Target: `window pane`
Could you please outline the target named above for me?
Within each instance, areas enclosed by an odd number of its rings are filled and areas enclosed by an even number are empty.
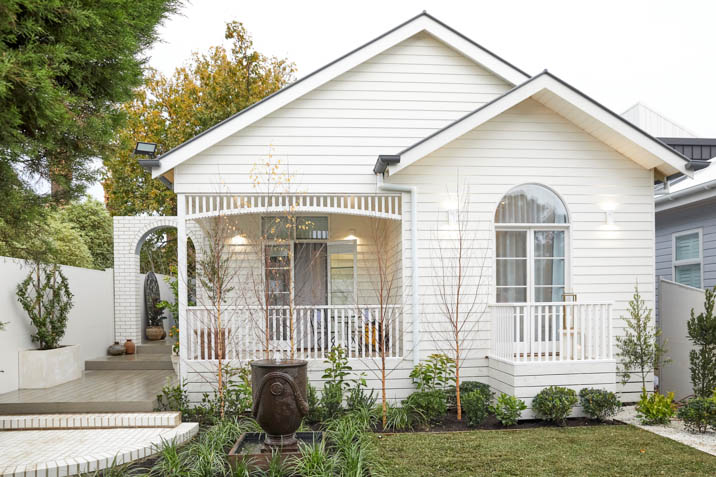
[[[565,281],[564,273],[565,269],[565,263],[564,259],[535,259],[534,264],[534,281],[535,285],[564,285]]]
[[[526,231],[496,231],[496,255],[498,258],[505,257],[526,257],[527,255],[526,241],[527,233]]]
[[[559,302],[563,300],[562,295],[564,292],[564,287],[535,287],[535,302]]]
[[[567,223],[567,215],[565,206],[556,194],[545,187],[534,184],[526,184],[514,188],[504,196],[498,207],[495,217],[495,223]]]
[[[675,281],[678,283],[690,286],[697,288],[701,288],[701,264],[694,264],[690,265],[675,266]]]
[[[502,288],[498,287],[496,301],[500,303],[526,302],[526,288],[508,287]]]
[[[266,216],[262,218],[262,231],[263,237],[269,240],[286,240],[291,237],[290,230],[290,223],[288,217],[274,216]]]
[[[700,259],[699,234],[697,232],[691,234],[679,236],[675,238],[675,261],[694,259]]]
[[[328,240],[328,217],[297,217],[296,222],[296,239],[301,240]]]
[[[565,240],[565,231],[534,231],[534,249],[535,257],[565,257],[565,248],[564,244]]]
[[[496,264],[497,268],[496,279],[497,286],[525,286],[527,278],[527,259],[497,259]]]
[[[353,291],[354,293],[354,258],[353,254],[330,254],[331,280],[331,304],[336,305],[349,305],[354,304]]]

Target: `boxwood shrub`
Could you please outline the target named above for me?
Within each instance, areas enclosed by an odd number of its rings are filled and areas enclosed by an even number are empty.
[[[550,386],[539,392],[532,402],[532,407],[537,416],[544,420],[551,421],[563,427],[566,423],[566,419],[578,401],[577,395],[575,391],[564,387],[554,386]]]
[[[438,422],[447,412],[447,405],[444,392],[441,390],[433,390],[431,391],[413,392],[407,399],[403,401],[403,405],[410,409],[422,415],[427,420],[431,422]]]
[[[685,428],[691,432],[705,433],[709,426],[716,430],[716,399],[712,398],[693,398],[678,410],[678,417],[683,421]]]
[[[489,414],[490,408],[490,394],[487,395],[479,389],[475,389],[464,394],[461,393],[461,403],[469,426],[478,426],[486,419]]]
[[[598,420],[602,422],[615,416],[622,406],[615,393],[603,389],[591,388],[584,388],[579,392],[580,403],[584,411],[590,418]]]

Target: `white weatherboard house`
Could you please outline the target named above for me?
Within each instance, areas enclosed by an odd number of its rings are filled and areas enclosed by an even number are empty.
[[[528,402],[545,386],[599,387],[623,392],[622,400],[636,401],[639,385],[617,385],[615,338],[623,332],[627,304],[637,283],[649,307],[654,307],[654,181],[678,172],[691,176],[689,160],[547,71],[532,77],[424,12],[153,160],[142,161],[155,177],[171,184],[178,199],[177,218],[116,218],[115,227],[123,243],[117,245],[116,339],[142,338],[135,311],[140,296],[134,284],[122,285],[122,268],[136,273],[138,240],[152,228],[176,222],[179,240],[181,374],[194,400],[212,384],[216,340],[226,340],[226,358],[238,364],[262,356],[256,335],[249,327],[252,304],[234,302],[224,310],[228,337],[212,334],[203,320],[207,310],[187,304],[187,236],[201,252],[211,219],[220,216],[237,232],[228,247],[238,265],[254,238],[264,233],[277,240],[261,247],[262,260],[254,261],[252,271],[270,279],[271,344],[284,354],[291,345],[296,357],[308,359],[311,379],[319,382],[326,351],[338,343],[347,347],[353,369],[367,370],[370,386],[379,387],[376,354],[369,329],[380,309],[376,296],[375,249],[370,229],[378,222],[394,228],[390,262],[397,269],[397,298],[389,304],[395,314],[388,330],[388,397],[400,400],[415,390],[408,373],[418,361],[446,348],[437,331],[445,327],[433,261],[438,239],[449,245],[458,188],[469,194],[469,227],[476,235],[468,281],[486,307],[468,344],[471,352],[462,369],[462,379],[488,382],[494,390],[516,395]],[[273,193],[254,179],[266,164],[289,170],[295,188]],[[292,213],[304,227],[284,234],[270,226]],[[295,320],[295,341],[286,339],[287,309]],[[238,272],[234,294],[247,285],[247,277]]]

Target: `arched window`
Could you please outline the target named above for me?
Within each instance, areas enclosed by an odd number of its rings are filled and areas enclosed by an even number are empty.
[[[563,301],[566,287],[566,277],[567,263],[566,248],[568,229],[568,217],[565,205],[555,193],[546,187],[534,184],[526,184],[514,188],[505,195],[498,206],[495,216],[496,242],[496,302],[548,302]]]

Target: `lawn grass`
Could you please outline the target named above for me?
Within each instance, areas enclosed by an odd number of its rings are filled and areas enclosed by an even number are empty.
[[[601,426],[585,428],[544,428],[510,431],[483,431],[444,433],[409,433],[383,436],[377,440],[380,460],[385,466],[386,477],[463,476],[497,475],[504,476],[653,476],[657,475],[680,476],[716,476],[716,457],[632,426]]]

